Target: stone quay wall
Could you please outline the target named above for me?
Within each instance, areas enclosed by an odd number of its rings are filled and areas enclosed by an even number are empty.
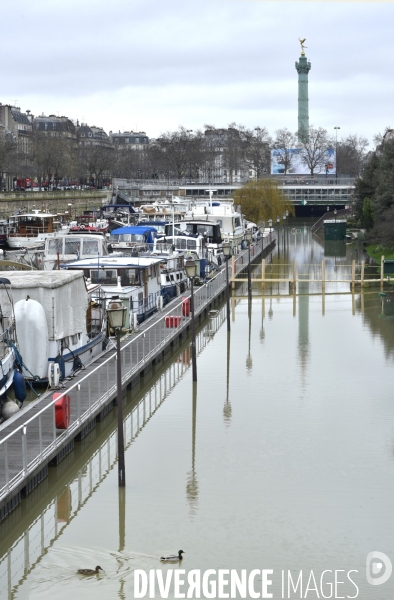
[[[0,193],[0,218],[5,218],[16,213],[17,211],[30,212],[36,209],[49,212],[54,214],[59,213],[71,212],[73,217],[85,211],[100,207],[111,202],[112,196],[112,192],[103,190],[69,190],[71,191],[37,192],[10,192]]]

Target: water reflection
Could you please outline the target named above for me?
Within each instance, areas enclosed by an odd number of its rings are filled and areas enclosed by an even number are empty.
[[[20,587],[24,585],[34,569],[75,519],[117,464],[117,447],[116,420],[111,412],[104,422],[97,425],[85,442],[79,446],[50,474],[51,484],[47,493],[45,486],[39,487],[0,526],[0,600],[13,599]],[[190,349],[188,345],[178,356],[149,383],[147,392],[139,399],[129,404],[124,416],[125,450],[131,446],[190,367]],[[117,575],[116,583],[118,598],[127,598],[126,579],[130,572],[124,552],[126,545],[126,489],[118,488],[118,552],[109,557],[107,553],[104,560],[115,562],[113,570]],[[198,483],[195,469],[196,437],[197,388],[193,387],[192,432],[192,466],[187,490],[192,510],[196,512],[198,495]],[[225,319],[225,306],[215,312],[215,318],[201,329],[196,336],[197,353],[201,354]],[[81,563],[88,557],[89,563],[99,564],[103,562],[103,554],[82,550],[80,558]],[[75,559],[75,549],[71,553],[63,548],[61,558],[54,559],[71,564]],[[59,579],[70,577],[70,569],[63,569]],[[55,564],[58,573],[60,568]]]
[[[230,364],[230,359],[231,337],[231,332],[227,332],[227,349],[226,356],[227,360],[226,363],[226,397],[223,409],[223,419],[226,427],[229,427],[231,423],[232,409],[231,404],[229,400]]]
[[[377,337],[382,340],[386,358],[394,358],[394,329],[392,321],[394,318],[394,292],[387,290],[383,293],[376,290],[366,290],[357,295],[355,301],[355,310],[363,315],[363,323],[368,327],[371,332],[373,337]]]
[[[189,508],[189,513],[192,519],[196,515],[198,504],[198,481],[195,467],[196,445],[196,428],[197,406],[197,382],[193,382],[192,387],[192,467],[187,476],[187,482],[186,491]]]
[[[310,349],[309,346],[309,282],[299,281],[299,287],[298,308],[298,359],[300,364],[301,376],[301,380],[303,391],[305,391],[306,379]]]
[[[265,298],[263,294],[261,299],[262,303],[262,314],[261,327],[259,337],[260,337],[260,341],[263,342],[265,338],[264,324],[265,312]]]
[[[252,314],[252,303],[251,298],[249,295],[248,302],[248,325],[249,323],[248,332],[248,354],[246,360],[246,365],[247,371],[251,371],[253,366],[253,362],[251,352],[251,336]]]

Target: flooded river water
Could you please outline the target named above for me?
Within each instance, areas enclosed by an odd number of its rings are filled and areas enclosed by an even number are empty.
[[[225,306],[219,307],[218,316],[204,323],[198,334],[198,385],[192,386],[189,346],[175,348],[168,362],[151,372],[125,406],[126,489],[120,494],[117,485],[116,410],[56,469],[51,469],[50,476],[0,527],[0,599],[133,599],[135,570],[160,570],[163,577],[172,569],[198,570],[202,578],[211,569],[210,581],[218,583],[218,570],[233,570],[242,579],[242,570],[257,571],[245,597],[261,594],[264,578],[268,578],[267,591],[275,598],[353,597],[386,600],[394,594],[394,576],[382,585],[371,585],[366,578],[366,556],[377,550],[387,556],[371,562],[370,581],[378,582],[394,559],[394,405],[392,392],[394,353],[394,295],[379,296],[379,288],[367,288],[352,295],[344,283],[322,299],[318,285],[301,284],[294,300],[283,283],[275,289],[266,286],[264,298],[259,284],[254,287],[251,303],[240,288],[235,294],[230,335],[226,335]],[[340,245],[332,251],[303,227],[298,236],[288,231],[273,254],[273,271],[281,262],[318,263],[326,256],[328,272],[347,268],[356,250]],[[183,563],[160,564],[160,555],[185,550]],[[85,578],[75,570],[98,565],[105,569],[99,575]],[[231,590],[230,584],[211,597],[225,597]],[[162,598],[156,578],[155,592],[145,597]],[[180,597],[171,585],[169,598]]]

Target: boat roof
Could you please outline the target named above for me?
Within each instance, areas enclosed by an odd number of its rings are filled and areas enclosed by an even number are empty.
[[[151,226],[127,226],[112,230],[111,235],[130,234],[140,234],[149,231],[158,232],[156,231],[158,230]]]
[[[184,221],[175,222],[175,226],[179,226],[181,222],[182,223],[202,225],[220,225],[218,221],[212,221],[214,220],[207,218],[212,215],[207,214],[206,218],[202,219],[197,219],[190,217],[186,216],[184,220]],[[168,225],[172,225],[172,222],[169,222]]]
[[[50,237],[46,238],[46,241],[57,240],[65,238],[75,242],[75,239],[80,238],[88,240],[101,240],[101,241],[106,239],[102,233],[86,233],[85,234],[83,230],[79,232],[75,232],[71,235],[68,233],[58,234],[54,237]]]
[[[152,220],[146,221],[146,220],[135,224],[135,226],[140,227],[148,226],[150,227],[152,226],[153,227],[156,225],[165,225],[169,222],[168,221],[158,220]],[[149,226],[148,224],[149,222]]]
[[[34,213],[22,213],[15,215],[11,215],[10,218],[24,218],[28,217],[39,218],[54,218],[59,216],[55,214],[45,213],[32,212]]]
[[[0,277],[10,280],[11,287],[18,288],[48,288],[53,289],[61,287],[71,282],[84,277],[83,271],[63,271],[59,270],[51,271],[42,271],[35,270],[31,271],[25,271],[22,273],[18,271],[0,271]]]
[[[125,256],[113,258],[109,255],[104,257],[94,257],[80,260],[69,263],[62,264],[61,267],[65,269],[69,269],[108,268],[135,268],[144,269],[148,268],[152,265],[160,263],[161,259],[154,257],[141,257]]]

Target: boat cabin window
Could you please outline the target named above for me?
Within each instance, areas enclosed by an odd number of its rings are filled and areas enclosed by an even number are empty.
[[[117,285],[117,269],[103,269],[97,270],[90,270],[90,274],[91,282],[97,284],[99,283],[103,285]]]
[[[98,255],[99,251],[99,244],[98,240],[89,240],[85,239],[84,241],[83,239],[83,248],[82,253],[85,255]]]
[[[81,248],[81,238],[72,236],[69,236],[70,239],[65,239],[65,254],[80,254]]]
[[[140,283],[139,270],[137,269],[122,269],[120,270],[121,280],[121,286],[139,285]]]
[[[48,254],[51,255],[63,254],[63,239],[59,239],[53,238],[48,240]]]
[[[235,217],[234,221],[235,225],[235,227],[239,227],[241,226],[241,222],[240,217]]]
[[[115,243],[123,242],[130,243],[143,243],[145,242],[145,238],[143,234],[112,234],[110,237],[110,242]]]
[[[176,239],[175,244],[177,249],[182,249],[195,250],[197,246],[197,243],[195,239],[180,238]]]

